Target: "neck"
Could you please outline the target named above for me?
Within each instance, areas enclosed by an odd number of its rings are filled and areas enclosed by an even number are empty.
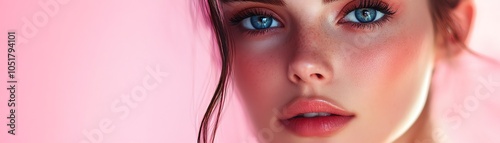
[[[418,118],[415,122],[401,137],[394,141],[396,143],[424,143],[435,142],[432,137],[434,124],[431,122],[430,113],[430,99],[431,95],[429,93],[429,97],[428,97],[425,105],[424,108]]]

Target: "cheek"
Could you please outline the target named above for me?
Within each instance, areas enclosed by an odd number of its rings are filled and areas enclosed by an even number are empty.
[[[253,43],[246,43],[242,41],[235,40],[235,56],[233,64],[234,82],[238,88],[242,99],[246,106],[251,118],[259,125],[267,125],[269,122],[269,118],[276,114],[274,111],[279,109],[280,105],[285,104],[287,95],[291,95],[295,91],[288,90],[284,88],[289,84],[286,74],[285,75],[287,67],[285,63],[286,58],[275,53],[283,51],[277,51],[276,47],[272,46],[274,42],[279,41],[276,39],[270,39],[261,42]]]
[[[361,89],[355,96],[348,101],[358,109],[360,122],[359,127],[371,127],[364,131],[374,133],[372,138],[380,138],[400,134],[411,125],[423,108],[427,95],[428,81],[432,67],[434,54],[433,49],[433,39],[431,22],[429,21],[425,26],[412,28],[400,26],[384,33],[380,33],[379,38],[373,38],[368,47],[363,47],[357,54],[353,54],[353,60],[346,60],[341,66],[346,68],[342,73],[346,75],[348,81],[357,88]]]

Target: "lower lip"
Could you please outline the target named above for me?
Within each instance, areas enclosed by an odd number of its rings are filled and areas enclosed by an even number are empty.
[[[288,130],[300,136],[309,137],[311,137],[316,136],[314,137],[328,136],[338,131],[344,127],[349,121],[353,119],[353,116],[318,116],[320,117],[306,118],[294,118],[280,121],[285,127]]]

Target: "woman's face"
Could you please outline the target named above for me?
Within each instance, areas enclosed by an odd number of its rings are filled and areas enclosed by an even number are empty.
[[[260,141],[267,142],[293,143],[298,142],[390,142],[402,135],[415,121],[423,109],[427,95],[434,58],[434,36],[430,11],[427,0],[255,0],[222,0],[222,8],[233,45],[234,55],[233,69],[235,81]]]

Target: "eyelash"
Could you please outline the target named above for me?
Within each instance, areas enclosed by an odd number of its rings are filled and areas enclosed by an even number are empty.
[[[370,23],[358,23],[346,21],[342,21],[342,19],[337,23],[342,24],[350,24],[353,28],[372,30],[370,29],[376,28],[382,26],[385,22],[389,21],[396,12],[386,3],[379,0],[362,0],[357,5],[346,8],[341,12],[344,17],[351,12],[357,9],[364,8],[371,8],[375,10],[379,11],[385,14],[381,19]]]
[[[396,12],[386,3],[379,0],[362,0],[356,5],[352,6],[348,8],[344,8],[341,13],[344,17],[337,23],[342,24],[348,24],[352,27],[363,30],[370,30],[382,26],[385,22],[389,21]],[[355,10],[362,8],[371,8],[375,10],[379,11],[385,14],[382,19],[369,23],[359,23],[347,21],[342,21],[345,16],[351,12]],[[275,15],[264,10],[258,9],[248,9],[250,10],[245,10],[236,14],[229,19],[231,25],[235,26],[239,26],[244,19],[252,16],[259,15],[271,17],[276,20],[283,24],[282,22],[277,19]],[[245,30],[249,35],[255,35],[264,34],[275,29],[270,27],[269,29],[259,30]]]
[[[275,15],[266,11],[267,10],[255,9],[248,9],[250,10],[245,10],[242,12],[238,13],[229,19],[231,25],[235,26],[239,26],[241,25],[241,21],[249,17],[259,15],[270,17],[271,17],[275,20],[277,20]],[[258,30],[246,30],[244,31],[251,35],[255,35],[264,34],[273,30],[275,28],[268,28],[270,29]],[[282,22],[278,20],[281,24]]]

